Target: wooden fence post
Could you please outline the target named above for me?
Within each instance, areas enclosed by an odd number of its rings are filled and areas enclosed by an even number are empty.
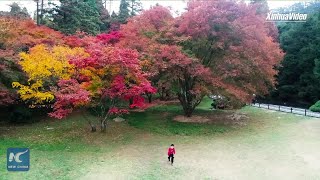
[[[305,117],[306,115],[306,108],[305,110]]]
[[[280,104],[279,106],[279,112],[280,110]]]

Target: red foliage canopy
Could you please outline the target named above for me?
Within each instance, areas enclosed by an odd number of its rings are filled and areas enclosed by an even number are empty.
[[[192,104],[188,111],[198,104],[205,93],[209,94],[208,90],[213,91],[210,93],[219,93],[239,99],[243,102],[251,99],[253,93],[258,94],[264,94],[273,83],[273,77],[276,73],[273,67],[279,63],[283,56],[283,54],[273,36],[275,34],[269,24],[265,24],[265,16],[256,13],[256,6],[234,1],[189,1],[187,11],[177,18],[172,18],[168,10],[160,6],[154,7],[131,19],[127,24],[122,26],[120,31],[123,36],[117,46],[125,47],[136,49],[140,52],[141,59],[148,61],[149,68],[145,68],[149,75],[149,79],[159,81],[159,76],[166,77],[171,83],[171,85],[178,85],[179,89],[177,93],[182,105],[188,104]]]
[[[62,38],[63,36],[62,34],[47,27],[43,26],[38,26],[30,19],[20,19],[12,17],[0,17],[0,40],[1,44],[0,55],[0,77],[0,84],[1,94],[7,98],[0,98],[0,104],[8,104],[12,103],[16,100],[14,91],[10,89],[12,81],[22,80],[26,78],[23,73],[18,63],[20,58],[19,57],[19,53],[22,51],[28,51],[29,48],[41,43],[49,45],[62,44],[63,42]]]
[[[53,108],[54,112],[48,114],[52,117],[54,117],[60,119],[66,116],[72,112],[74,108],[83,105],[87,104],[90,100],[90,93],[86,90],[81,88],[79,83],[75,80],[73,79],[69,79],[71,80],[60,80],[58,83],[59,90],[55,93],[56,102],[54,103]]]
[[[175,34],[183,39],[184,48],[190,49],[197,58],[206,66],[210,67],[214,73],[213,77],[217,86],[232,94],[241,100],[246,101],[251,99],[253,93],[258,94],[262,94],[267,93],[268,88],[273,85],[276,72],[274,68],[283,58],[283,53],[279,46],[279,43],[275,41],[273,24],[266,24],[264,14],[257,14],[255,5],[240,3],[236,3],[232,1],[191,1],[188,5],[188,10],[181,17],[177,18],[175,25]]]
[[[150,84],[145,77],[141,70],[138,57],[139,57],[138,53],[134,50],[121,48],[117,48],[110,46],[116,38],[114,37],[120,34],[118,33],[114,33],[107,35],[101,35],[96,38],[92,38],[90,44],[84,47],[89,56],[85,58],[79,57],[69,60],[70,64],[74,65],[77,71],[73,76],[74,80],[59,82],[59,89],[56,95],[58,100],[54,105],[54,112],[51,114],[59,118],[65,117],[71,110],[79,104],[77,104],[80,100],[80,105],[103,106],[105,102],[109,102],[107,115],[126,113],[129,111],[124,107],[118,107],[118,101],[133,101],[128,107],[132,108],[137,107],[144,107],[144,99],[142,96],[147,92],[154,93],[155,89]],[[78,99],[71,99],[75,96],[84,97],[88,97],[88,101],[84,101],[82,98]],[[71,90],[64,85],[67,82],[76,88]],[[77,89],[83,89],[80,91],[73,91]],[[76,81],[79,85],[74,84]],[[107,41],[108,45],[104,45]],[[90,92],[88,94],[84,92]]]

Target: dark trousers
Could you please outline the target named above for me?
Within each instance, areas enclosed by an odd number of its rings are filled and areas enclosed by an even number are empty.
[[[169,162],[171,159],[171,163],[175,162],[174,161],[174,154],[170,154],[168,157]]]

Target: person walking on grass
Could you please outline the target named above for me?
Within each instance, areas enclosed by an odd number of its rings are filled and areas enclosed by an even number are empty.
[[[171,160],[171,164],[172,166],[174,161],[174,157],[175,151],[174,144],[170,144],[172,145],[168,148],[168,159],[170,163],[170,159]]]

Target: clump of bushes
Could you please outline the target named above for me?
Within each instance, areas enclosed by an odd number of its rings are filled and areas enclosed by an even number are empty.
[[[43,107],[31,108],[26,105],[20,104],[15,104],[8,107],[3,107],[5,108],[0,109],[0,119],[2,119],[2,122],[6,123],[19,124],[32,123],[39,122],[42,118],[43,117],[47,117],[47,113],[52,111],[52,109],[50,108]]]
[[[221,99],[216,99],[215,102],[215,108],[218,109],[224,109],[229,107],[229,104],[228,99],[224,98],[219,98]]]
[[[320,100],[318,101],[313,105],[308,109],[314,112],[320,112]]]
[[[10,113],[9,118],[10,122],[13,123],[26,123],[30,122],[32,117],[32,113],[30,109],[26,107],[22,106],[18,106]]]
[[[213,100],[213,101],[211,105],[211,106],[214,110],[217,106],[217,104],[216,100]]]
[[[212,105],[211,103],[212,108],[217,109],[238,109],[244,106],[245,104],[244,102],[237,100],[239,99],[229,97],[213,95],[212,97],[211,95],[212,101],[213,99]]]

